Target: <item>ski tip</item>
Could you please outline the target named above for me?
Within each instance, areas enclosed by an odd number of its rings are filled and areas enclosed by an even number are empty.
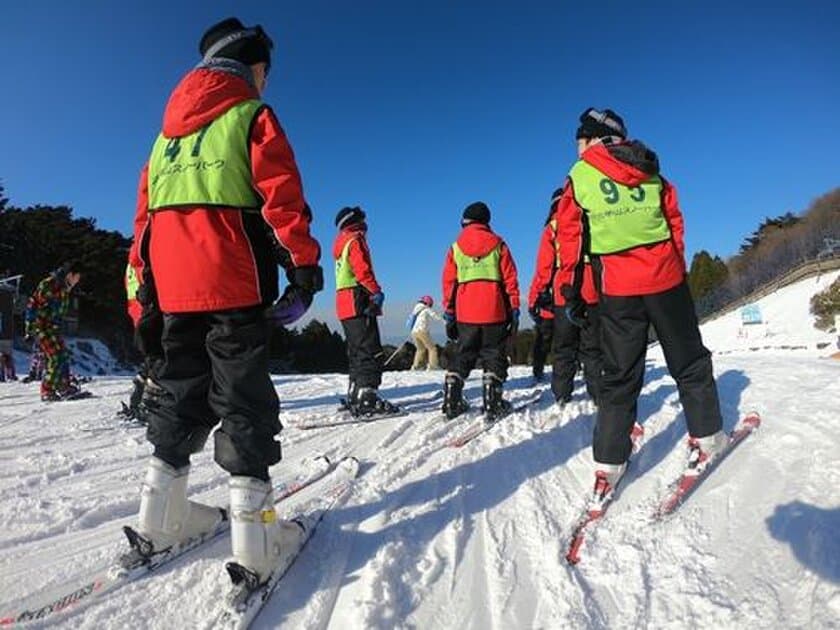
[[[753,410],[748,413],[744,418],[743,422],[754,427],[758,427],[761,423],[761,419],[760,415],[757,411]]]

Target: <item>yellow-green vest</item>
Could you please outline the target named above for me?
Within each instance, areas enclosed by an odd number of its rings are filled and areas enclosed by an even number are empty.
[[[569,175],[572,182],[576,202],[584,211],[588,220],[590,238],[589,253],[595,255],[616,253],[637,247],[668,240],[671,236],[669,227],[661,208],[662,179],[656,174],[637,186],[627,186],[608,177],[592,165],[580,159],[572,168]]]
[[[457,282],[461,284],[481,280],[501,282],[502,278],[500,266],[501,254],[501,242],[486,255],[479,257],[471,257],[464,254],[457,242],[452,245],[453,258],[457,269]]]
[[[148,178],[149,210],[182,206],[219,206],[255,210],[263,205],[262,199],[252,184],[249,135],[253,120],[263,105],[259,100],[247,100],[237,104],[199,130],[183,137],[167,138],[161,133],[155,141],[149,162]]]
[[[351,244],[357,239],[351,238],[345,244],[340,255],[335,262],[335,268],[336,290],[339,291],[343,289],[354,288],[359,284],[350,264],[349,263],[349,252]]]
[[[127,264],[125,274],[125,283],[127,298],[129,300],[133,300],[137,299],[136,295],[140,284],[135,269],[131,264]]]

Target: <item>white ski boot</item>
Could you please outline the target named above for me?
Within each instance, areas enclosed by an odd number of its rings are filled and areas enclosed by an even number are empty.
[[[726,447],[729,439],[725,432],[721,430],[711,435],[699,438],[689,437],[688,442],[689,452],[689,456],[686,474],[692,474],[699,475],[709,466]]]
[[[304,533],[302,527],[293,521],[279,521],[274,506],[273,493],[270,483],[257,478],[241,476],[232,476],[230,482],[230,499],[232,550],[234,561],[226,566],[235,584],[239,580],[252,581],[251,587],[264,583],[281,559],[284,549],[293,546]]]
[[[627,464],[605,464],[596,462],[595,478],[595,482],[592,494],[590,498],[588,508],[590,512],[599,512],[604,509],[604,506],[612,500],[616,488],[627,468]]]
[[[146,540],[152,543],[154,552],[161,551],[212,530],[223,522],[225,515],[223,510],[187,500],[186,491],[189,472],[189,466],[178,469],[153,456],[149,463],[145,479],[142,487],[138,531]]]

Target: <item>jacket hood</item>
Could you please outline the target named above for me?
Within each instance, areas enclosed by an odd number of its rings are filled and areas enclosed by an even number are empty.
[[[170,95],[164,114],[162,130],[164,136],[169,138],[189,135],[219,117],[236,104],[249,99],[259,99],[259,94],[246,80],[227,71],[207,68],[197,68],[185,75]]]
[[[357,238],[364,241],[367,230],[367,226],[363,224],[353,224],[339,231],[334,242],[333,249],[333,255],[336,259],[341,256],[342,251],[347,242],[352,238]]]
[[[613,144],[597,144],[585,151],[582,156],[583,160],[595,167],[612,179],[624,185],[635,186],[649,179],[653,176],[659,174],[659,162],[656,153],[639,141],[630,141]]]
[[[457,242],[463,253],[469,256],[484,256],[488,254],[500,243],[502,239],[492,231],[487,224],[473,223],[464,227],[458,237]]]

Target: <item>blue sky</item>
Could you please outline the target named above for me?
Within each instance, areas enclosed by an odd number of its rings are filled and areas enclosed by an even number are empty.
[[[266,27],[276,44],[266,101],[274,107],[294,147],[315,221],[314,230],[328,256],[334,236],[333,219],[340,206],[360,204],[368,211],[374,265],[387,294],[385,336],[401,335],[405,308],[426,292],[439,299],[440,270],[446,249],[457,234],[462,207],[475,200],[487,201],[494,214],[493,227],[507,239],[517,261],[523,293],[530,282],[537,241],[550,196],[575,158],[574,133],[579,113],[588,106],[611,107],[623,116],[631,133],[658,151],[665,175],[677,185],[686,220],[689,255],[702,248],[729,257],[764,216],[804,210],[812,199],[840,184],[836,147],[840,134],[840,6],[835,2],[788,2],[786,8],[738,8],[729,3],[407,2],[49,2],[5,3],[2,10],[3,95],[0,99],[0,176],[14,205],[69,203],[79,215],[96,217],[99,227],[130,233],[138,172],[157,132],[168,92],[198,59],[197,42],[208,25],[231,14]],[[316,303],[315,314],[332,322],[332,281]]]

